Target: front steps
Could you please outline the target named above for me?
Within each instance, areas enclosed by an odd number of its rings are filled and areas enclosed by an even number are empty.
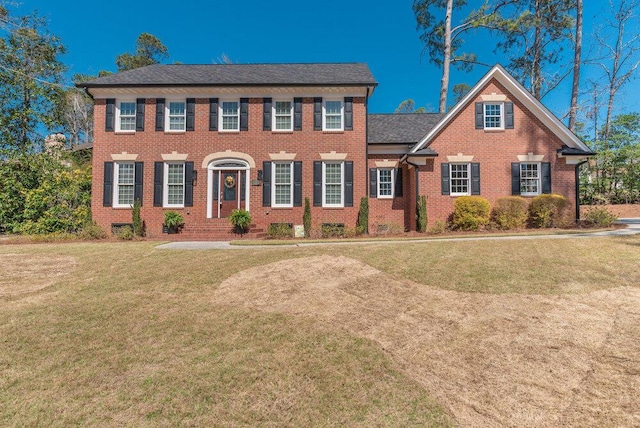
[[[174,241],[227,241],[243,239],[258,239],[267,236],[263,228],[257,228],[256,224],[251,224],[247,233],[241,234],[234,233],[233,229],[227,218],[217,219],[208,219],[204,221],[186,223],[184,227],[177,234],[163,234],[158,238]]]

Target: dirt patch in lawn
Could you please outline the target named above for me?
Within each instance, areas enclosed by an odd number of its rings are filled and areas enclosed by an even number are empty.
[[[315,318],[319,321],[377,342],[407,374],[421,384],[446,407],[458,423],[464,426],[640,426],[640,339],[637,334],[640,323],[640,288],[624,287],[578,295],[553,296],[469,294],[443,290],[392,277],[359,261],[344,257],[318,256],[282,261],[246,270],[225,280],[217,290],[214,299],[219,303]]]
[[[60,256],[52,256],[20,254],[0,254],[0,298],[14,298],[41,290],[54,284],[62,278],[70,274],[74,269],[77,263],[74,257]]]

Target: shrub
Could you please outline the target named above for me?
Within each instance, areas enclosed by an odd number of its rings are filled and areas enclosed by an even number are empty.
[[[251,216],[249,212],[243,209],[234,209],[229,217],[229,221],[237,232],[244,233],[247,231],[251,222]]]
[[[141,207],[141,203],[140,199],[136,199],[132,207],[132,215],[133,233],[137,236],[141,237],[144,235],[143,224],[140,213]]]
[[[345,228],[344,224],[340,223],[324,223],[321,227],[321,237],[324,238],[345,237]]]
[[[179,213],[174,211],[165,211],[164,214],[164,225],[168,227],[169,228],[176,228],[183,224],[184,222],[183,216]]]
[[[289,238],[293,237],[293,225],[289,223],[271,223],[267,230],[267,236],[272,239],[285,238]]]
[[[308,197],[305,197],[305,204],[304,209],[303,220],[304,232],[305,238],[310,237],[311,233],[311,215],[310,202]]]
[[[446,222],[441,220],[437,220],[429,230],[430,233],[436,234],[440,234],[446,231],[448,227]]]
[[[423,195],[418,198],[416,210],[417,209],[416,215],[417,219],[417,230],[423,233],[426,231],[428,222],[427,213],[426,196]]]
[[[583,217],[583,221],[588,225],[596,227],[607,227],[611,226],[614,221],[617,220],[617,217],[607,209],[601,206],[596,206],[588,209],[585,213]]]
[[[368,233],[369,212],[368,197],[362,197],[361,200],[360,205],[356,227],[356,233],[361,234]]]
[[[403,226],[399,224],[395,223],[381,223],[375,225],[376,235],[397,235],[402,233],[405,231]]]
[[[492,219],[498,228],[505,230],[523,228],[526,226],[528,215],[527,209],[528,207],[527,200],[524,198],[516,196],[510,196],[497,199],[493,207],[492,214]]]
[[[463,196],[456,199],[454,206],[454,211],[452,221],[452,225],[454,229],[463,230],[477,230],[487,225],[490,219],[490,204],[487,199],[477,196]]]
[[[132,240],[134,235],[133,236],[133,231],[132,227],[128,226],[124,226],[117,228],[115,234],[118,239],[125,240]]]
[[[88,240],[105,239],[106,237],[106,233],[103,228],[93,221],[85,223],[80,234],[80,238]]]
[[[545,194],[534,197],[529,204],[529,215],[528,220],[530,225],[537,228],[558,227],[564,226],[568,223],[567,210],[569,206],[569,202],[567,198],[561,195],[553,194]]]

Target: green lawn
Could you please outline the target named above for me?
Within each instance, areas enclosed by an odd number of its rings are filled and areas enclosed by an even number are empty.
[[[311,314],[264,310],[222,301],[215,296],[222,281],[248,269],[290,259],[300,259],[297,274],[304,277],[304,258],[325,255],[349,257],[384,272],[390,278],[449,290],[478,293],[577,294],[640,283],[640,237],[610,239],[409,243],[353,246],[195,251],[156,250],[151,242],[0,245],[0,369],[0,425],[33,426],[101,425],[296,426],[449,426],[453,420],[436,399],[438,391],[431,391],[396,358],[393,351],[343,325],[335,325]]]

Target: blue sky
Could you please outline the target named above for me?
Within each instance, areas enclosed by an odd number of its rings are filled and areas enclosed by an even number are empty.
[[[309,2],[297,0],[261,1],[252,0],[238,1],[113,0],[108,2],[83,2],[71,0],[26,0],[14,12],[25,15],[35,9],[48,20],[50,30],[61,38],[69,52],[62,59],[70,68],[70,73],[94,74],[103,69],[115,71],[114,59],[118,54],[133,50],[136,38],[142,31],[154,34],[167,46],[171,56],[168,62],[211,63],[225,54],[235,63],[296,62],[364,62],[368,64],[379,84],[371,100],[370,112],[392,112],[402,100],[413,98],[417,105],[437,109],[440,70],[426,59],[420,60],[422,45],[416,30],[411,0],[380,1],[370,0],[326,0],[322,2]],[[494,40],[486,33],[467,36],[469,50],[475,51],[481,59],[489,63],[501,61],[493,52]],[[566,83],[543,100],[557,115],[562,115],[568,106],[571,79],[566,79]],[[635,94],[640,93],[640,85],[637,80],[627,86],[618,99],[619,111],[640,111],[640,102]],[[607,2],[586,1],[585,6],[585,38],[591,32],[594,18],[603,13]],[[476,67],[472,73],[452,71],[451,85],[463,82],[473,85],[486,71],[486,67]],[[584,81],[599,76],[592,70],[585,70]],[[638,33],[640,28],[627,28],[630,33]]]

